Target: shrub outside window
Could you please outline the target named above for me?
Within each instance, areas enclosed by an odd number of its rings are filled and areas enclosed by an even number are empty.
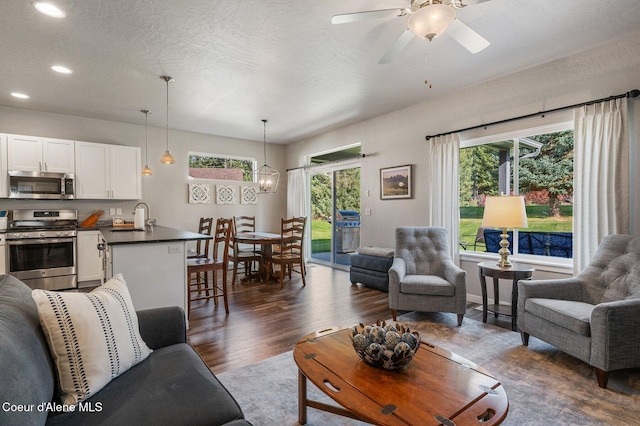
[[[251,158],[233,157],[214,154],[198,153],[189,153],[189,177],[197,179],[204,179],[234,181],[245,182],[254,182],[254,171],[257,165],[257,161]]]

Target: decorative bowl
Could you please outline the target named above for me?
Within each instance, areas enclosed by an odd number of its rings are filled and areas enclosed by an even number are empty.
[[[411,332],[409,328],[397,323],[393,325],[378,321],[373,325],[365,325],[360,322],[359,326],[354,326],[352,330],[351,342],[357,354],[367,363],[372,366],[389,370],[394,370],[399,369],[407,365],[412,359],[420,346],[420,335],[416,332]]]

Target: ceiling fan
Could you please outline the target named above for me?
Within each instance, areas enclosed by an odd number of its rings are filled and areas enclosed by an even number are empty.
[[[476,4],[489,0],[411,0],[410,7],[402,8],[375,10],[335,15],[331,19],[332,24],[338,24],[390,17],[403,17],[408,16],[407,23],[407,28],[380,59],[379,64],[391,63],[402,51],[415,36],[430,41],[446,31],[455,40],[472,53],[476,53],[488,47],[490,42],[458,19],[455,10],[465,7],[470,4]]]

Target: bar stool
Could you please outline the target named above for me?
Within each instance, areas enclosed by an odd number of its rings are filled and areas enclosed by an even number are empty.
[[[205,240],[197,240],[195,252],[192,250],[188,251],[187,259],[198,258],[209,258],[209,249],[210,239]],[[201,217],[199,221],[198,233],[206,235],[211,235],[211,232],[213,224],[213,218],[209,218]],[[198,291],[202,291],[202,274],[198,273],[196,279]],[[208,284],[208,272],[204,271],[204,282],[207,294],[209,293]]]
[[[219,218],[216,223],[213,241],[214,246],[213,251],[213,258],[206,257],[192,258],[187,258],[188,307],[189,315],[192,301],[209,299],[213,298],[217,306],[219,297],[223,298],[226,313],[229,313],[227,293],[227,283],[228,261],[229,247],[233,224],[231,219],[227,219]],[[198,294],[198,297],[191,297],[192,293],[191,286],[191,278],[192,274],[204,273],[212,272],[213,277],[212,282],[212,295],[209,291],[208,282],[205,283],[207,291],[204,296]],[[222,271],[222,283],[218,285],[217,275],[217,271]]]

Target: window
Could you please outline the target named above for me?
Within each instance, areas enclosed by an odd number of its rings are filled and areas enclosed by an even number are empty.
[[[484,206],[484,200],[487,195],[514,194],[524,195],[529,227],[510,231],[510,252],[522,255],[534,255],[567,258],[572,258],[573,235],[573,129],[565,124],[552,130],[542,129],[516,132],[491,138],[485,137],[461,143],[460,159],[460,239],[462,248],[468,251],[495,252],[499,251],[500,230],[481,229]]]
[[[193,178],[248,182],[254,182],[253,174],[257,164],[255,159],[225,156],[213,154],[199,153],[189,153],[189,176]]]

